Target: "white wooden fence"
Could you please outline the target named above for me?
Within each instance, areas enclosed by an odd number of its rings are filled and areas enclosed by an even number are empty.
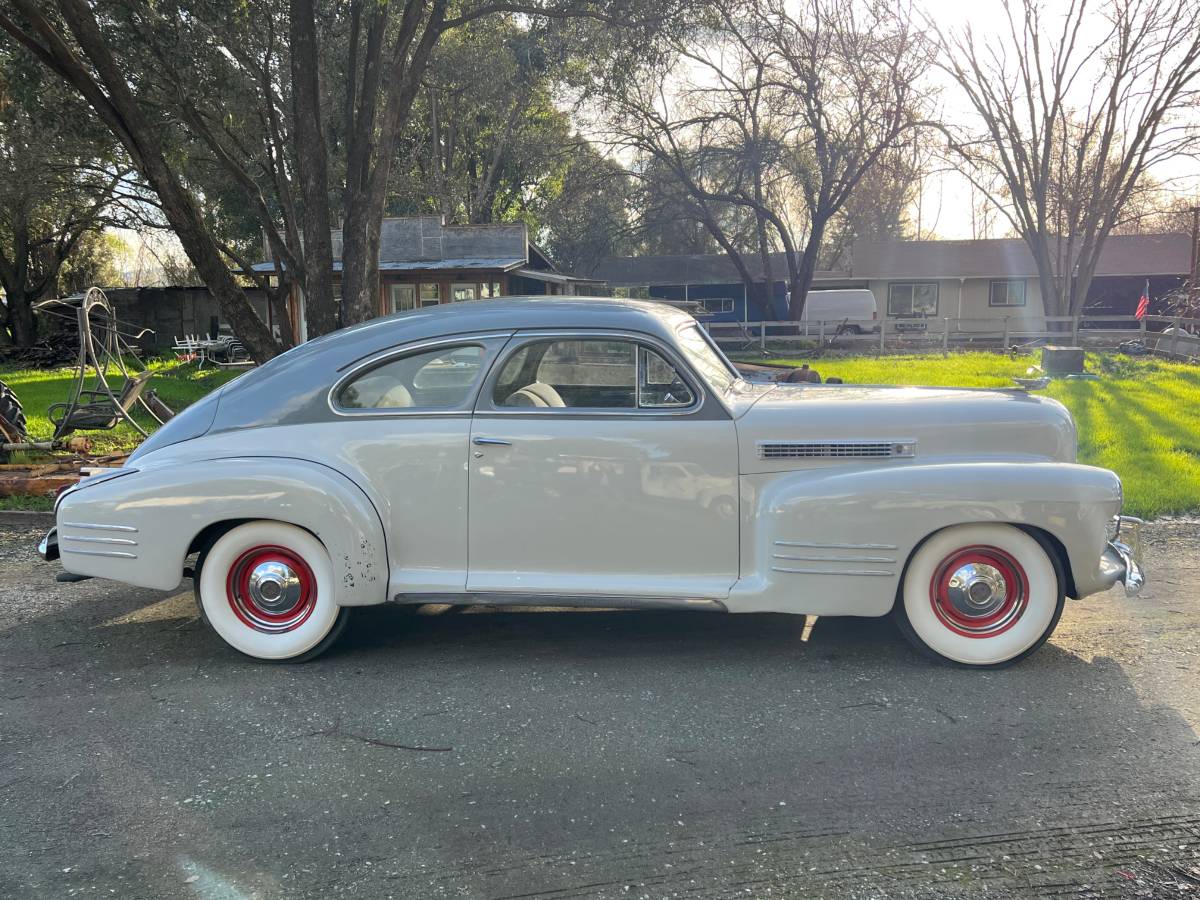
[[[1073,345],[1081,342],[1114,344],[1127,340],[1139,340],[1152,350],[1163,355],[1185,357],[1200,356],[1200,337],[1186,332],[1200,330],[1200,319],[1146,315],[1141,321],[1130,315],[1020,316],[988,318],[946,317],[918,319],[886,319],[875,322],[878,331],[855,334],[837,331],[843,320],[795,322],[787,321],[753,322],[707,322],[703,324],[717,343],[728,349],[765,349],[768,344],[811,343],[822,345],[835,336],[839,346],[869,348],[963,348],[975,344],[994,347],[1043,341]]]

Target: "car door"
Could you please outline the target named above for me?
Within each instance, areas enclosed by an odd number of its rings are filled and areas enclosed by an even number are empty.
[[[554,593],[579,596],[625,596],[685,599],[725,597],[738,575],[738,502],[737,443],[734,423],[722,405],[668,347],[645,336],[619,333],[565,332],[552,334],[532,332],[515,335],[483,383],[473,418],[469,484],[468,591],[482,592]]]

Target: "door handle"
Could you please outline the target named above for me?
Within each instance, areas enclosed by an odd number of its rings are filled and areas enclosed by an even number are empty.
[[[482,446],[490,445],[497,446],[512,446],[512,442],[510,441],[497,438],[483,437],[476,437],[472,439],[475,445]]]

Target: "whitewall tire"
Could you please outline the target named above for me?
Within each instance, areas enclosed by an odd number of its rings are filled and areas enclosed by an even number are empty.
[[[197,600],[203,619],[226,643],[243,654],[266,661],[301,661],[319,655],[335,641],[345,624],[349,612],[334,603],[332,563],[324,546],[310,533],[293,525],[272,521],[255,521],[237,526],[220,536],[199,558],[194,583]]]
[[[1043,644],[1057,625],[1065,600],[1065,582],[1059,561],[1048,545],[1029,533],[1011,525],[977,524],[949,527],[930,536],[910,558],[894,614],[901,631],[919,649],[943,659],[969,666],[1001,666],[1021,660]]]

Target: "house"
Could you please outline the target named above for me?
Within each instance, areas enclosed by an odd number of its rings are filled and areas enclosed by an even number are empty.
[[[891,319],[920,317],[962,319],[958,331],[985,330],[994,327],[988,320],[1008,318],[1037,318],[1045,315],[1036,264],[1025,242],[1019,239],[987,239],[983,240],[859,242],[853,248],[852,274],[873,291],[882,314]],[[1151,305],[1182,287],[1190,272],[1192,239],[1186,234],[1111,235],[1104,244],[1084,308],[1098,315],[1132,315],[1149,280]]]
[[[447,226],[441,216],[386,217],[382,225],[379,256],[380,281],[377,312],[381,315],[443,303],[488,299],[492,297],[526,294],[571,295],[596,293],[600,285],[595,280],[575,277],[559,271],[540,248],[530,240],[525,223]],[[307,337],[300,291],[295,289],[289,305],[296,334]],[[340,297],[342,229],[332,230],[335,292]],[[253,266],[259,272],[274,271],[271,262]]]
[[[849,267],[846,271],[816,273],[812,289],[869,288],[876,298],[880,317],[894,320],[933,318],[963,319],[957,329],[987,331],[1003,318],[1039,318],[1044,312],[1036,265],[1025,243],[1019,239],[988,239],[984,240],[856,242]],[[757,283],[754,293],[747,290],[731,260],[726,255],[690,256],[614,257],[602,259],[590,274],[617,289],[654,298],[699,301],[713,322],[756,321],[787,318],[786,264],[782,254],[771,254],[772,287],[768,292],[759,255],[750,253],[744,258]],[[1182,287],[1190,271],[1192,238],[1187,234],[1115,235],[1106,240],[1088,295],[1087,309],[1097,314],[1132,315],[1146,282],[1150,282],[1151,305]]]

